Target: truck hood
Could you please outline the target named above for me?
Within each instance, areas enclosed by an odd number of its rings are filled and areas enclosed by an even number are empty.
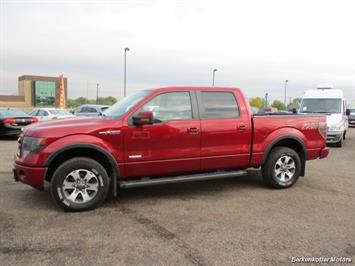
[[[73,119],[56,120],[52,120],[47,122],[39,122],[32,125],[24,128],[23,134],[27,136],[39,137],[56,138],[70,135],[79,134],[87,134],[96,135],[99,131],[114,130],[120,129],[122,125],[122,121],[118,120],[115,120],[103,117],[77,117]]]
[[[326,117],[327,122],[327,126],[330,127],[338,125],[340,122],[341,124],[342,118],[343,120],[343,115],[341,114],[328,114]]]

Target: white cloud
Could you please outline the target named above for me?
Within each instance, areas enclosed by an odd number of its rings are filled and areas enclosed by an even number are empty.
[[[283,98],[283,81],[289,79],[289,96],[296,97],[301,95],[305,89],[313,88],[319,83],[333,83],[337,88],[342,88],[350,99],[355,99],[355,2],[351,0],[333,1],[324,0],[216,1],[42,1],[1,1],[0,52],[1,65],[0,88],[17,88],[17,76],[24,74],[44,74],[56,75],[62,72],[69,77],[70,91],[71,96],[83,95],[78,84],[94,84],[90,88],[93,92],[98,81],[102,85],[102,94],[119,96],[118,92],[122,89],[123,48],[128,46],[132,49],[128,54],[128,89],[166,85],[210,85],[213,68],[217,68],[216,85],[239,86],[245,89],[250,96],[263,95],[267,90],[273,98]]]

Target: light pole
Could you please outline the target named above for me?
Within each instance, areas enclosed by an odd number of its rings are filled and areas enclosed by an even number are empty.
[[[97,87],[96,100],[96,104],[98,104],[99,88],[99,84],[97,82]]]
[[[125,48],[124,49],[124,98],[126,95],[126,53],[131,50],[127,47]]]
[[[287,109],[286,106],[286,96],[287,88],[288,80],[285,80],[284,95],[284,105],[285,111]]]
[[[218,69],[213,69],[213,75],[212,86],[214,86],[215,82],[215,73],[217,70]]]

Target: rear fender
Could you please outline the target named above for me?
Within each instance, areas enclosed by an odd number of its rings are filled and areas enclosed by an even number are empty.
[[[301,159],[302,165],[301,176],[305,176],[305,167],[307,151],[306,148],[306,139],[304,135],[299,130],[292,128],[282,128],[275,131],[270,134],[265,140],[265,144],[263,149],[264,153],[262,157],[260,165],[265,163],[271,151],[274,147],[281,146],[285,146],[293,149],[297,151]]]

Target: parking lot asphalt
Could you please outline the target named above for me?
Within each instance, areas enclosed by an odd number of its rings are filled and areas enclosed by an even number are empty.
[[[125,190],[120,192],[120,197],[104,203],[100,208],[89,212],[79,213],[65,213],[52,202],[48,192],[42,192],[20,183],[14,181],[11,174],[12,159],[17,147],[16,139],[0,139],[0,265],[187,265],[280,265],[291,264],[291,257],[314,256],[342,256],[355,258],[355,128],[351,128],[343,148],[331,148],[330,156],[326,159],[307,162],[306,176],[300,179],[294,187],[284,190],[275,190],[264,187],[259,173],[253,172],[247,176],[230,179]]]

